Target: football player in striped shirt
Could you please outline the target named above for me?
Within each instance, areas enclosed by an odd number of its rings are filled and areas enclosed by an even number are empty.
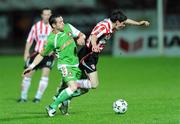
[[[92,87],[96,89],[99,83],[98,77],[98,73],[96,67],[96,66],[98,62],[99,55],[104,48],[106,43],[111,38],[112,34],[121,29],[125,28],[126,25],[145,26],[143,25],[148,26],[150,22],[146,21],[135,21],[131,19],[128,19],[120,10],[117,10],[113,11],[109,18],[105,19],[97,24],[92,31],[88,39],[87,40],[86,44],[79,52],[79,56],[78,54],[80,61],[80,68],[85,71],[92,83]]]
[[[86,82],[81,82],[86,86],[88,86],[87,89],[93,88],[97,88],[98,84],[99,84],[98,75],[97,69],[96,66],[98,62],[99,55],[104,48],[106,43],[111,38],[112,34],[121,29],[125,28],[126,25],[145,26],[149,26],[149,22],[147,21],[141,20],[143,21],[137,21],[130,19],[128,19],[126,15],[125,15],[119,10],[114,10],[111,14],[109,18],[105,19],[97,24],[93,29],[89,37],[86,42],[86,44],[78,53],[80,64],[79,66],[81,70],[83,70],[86,75],[90,80],[91,84],[86,84]],[[64,101],[59,109],[60,109],[63,114],[68,112],[68,100],[67,100],[65,101]],[[59,91],[60,91],[64,88],[60,88]],[[87,92],[82,92],[83,94]],[[78,97],[80,95],[79,93]]]
[[[24,54],[24,58],[25,64],[24,68],[26,68],[32,63],[34,59],[38,54],[39,52],[43,50],[44,45],[46,44],[48,35],[49,35],[52,30],[52,29],[48,21],[50,17],[52,12],[51,11],[49,8],[43,8],[41,12],[41,17],[42,19],[34,24],[31,29],[28,36],[26,43]],[[41,78],[39,82],[39,86],[37,90],[36,94],[33,100],[33,102],[37,103],[41,101],[40,100],[48,85],[48,81],[49,79],[48,77],[51,69],[53,65],[54,55],[52,55],[44,58],[42,62],[36,66],[35,70],[25,76],[24,77],[22,81],[21,87],[22,87],[21,91],[21,95],[19,100],[17,101],[20,102],[26,102],[28,97],[28,91],[31,84],[31,78],[36,69],[41,69],[42,71]],[[35,47],[33,52],[31,54],[30,52],[33,42],[35,42]]]

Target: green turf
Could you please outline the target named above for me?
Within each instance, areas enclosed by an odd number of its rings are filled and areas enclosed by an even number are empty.
[[[70,112],[71,112],[70,116],[64,116],[58,111],[55,117],[51,118],[48,117],[45,111],[45,106],[52,102],[52,97],[54,94],[60,78],[57,70],[55,66],[50,75],[50,79],[48,88],[45,93],[41,103],[37,104],[31,103],[38,85],[38,82],[40,71],[35,74],[32,83],[29,94],[29,101],[26,103],[17,103],[16,100],[19,96],[20,92],[21,76],[23,61],[23,57],[0,57],[0,124],[4,123],[15,124],[81,124],[180,124],[180,58],[167,58],[163,57],[159,58],[114,58],[105,56],[100,58],[98,68],[100,80],[100,84],[98,88],[89,92],[88,94],[74,99],[71,105]],[[122,115],[115,115],[112,109],[112,103],[119,98],[124,98],[128,103],[128,112]]]

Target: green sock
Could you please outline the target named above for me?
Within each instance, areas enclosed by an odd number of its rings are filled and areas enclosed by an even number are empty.
[[[72,95],[71,97],[77,97],[82,95],[88,92],[89,90],[90,89],[86,89],[80,88],[82,89],[77,89]]]
[[[56,109],[59,104],[61,103],[65,100],[69,98],[70,98],[73,93],[71,89],[69,88],[64,89],[60,94],[59,94],[57,98],[50,106],[51,107],[54,109]]]
[[[75,91],[74,92],[68,99],[65,100],[72,100],[72,98],[81,96],[82,95],[88,92],[90,90],[88,89],[78,89]]]

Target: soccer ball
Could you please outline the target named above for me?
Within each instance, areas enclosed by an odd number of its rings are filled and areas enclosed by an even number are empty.
[[[114,109],[115,113],[120,114],[122,114],[126,112],[128,107],[128,105],[126,101],[122,99],[120,99],[116,100],[113,104],[113,111]]]

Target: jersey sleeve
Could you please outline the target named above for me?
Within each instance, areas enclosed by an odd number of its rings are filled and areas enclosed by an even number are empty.
[[[95,27],[91,34],[92,35],[94,35],[98,38],[102,36],[104,34],[106,34],[106,30],[105,26],[97,26],[99,27]]]
[[[27,42],[32,43],[34,41],[35,37],[35,26],[33,25],[28,35]]]
[[[55,49],[54,44],[54,40],[50,38],[48,38],[47,44],[44,45],[44,49],[42,50],[40,54],[43,56],[46,56],[50,54],[48,53],[50,53]]]
[[[70,24],[69,23],[70,29],[71,27],[73,37],[75,37],[75,38],[79,36],[80,32],[80,31]]]

